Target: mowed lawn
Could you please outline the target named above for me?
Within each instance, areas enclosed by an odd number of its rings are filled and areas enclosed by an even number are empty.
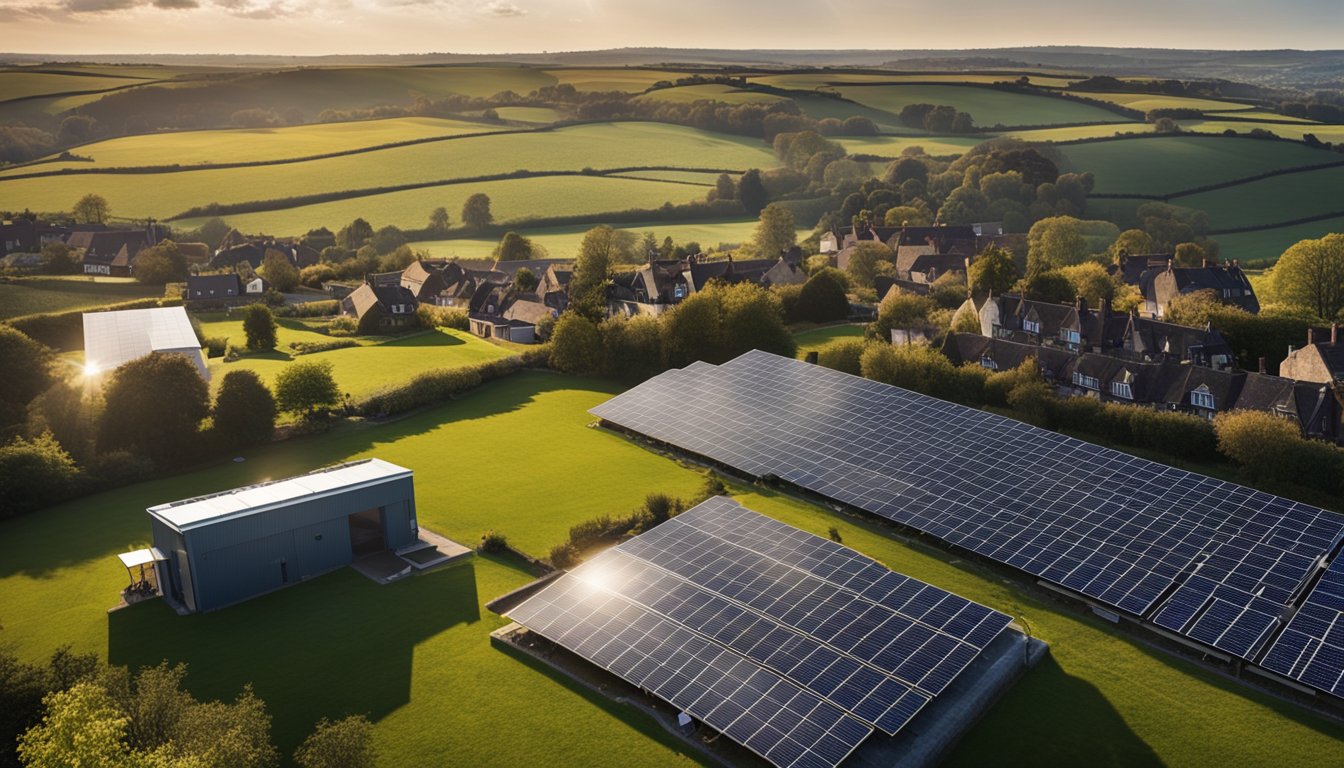
[[[797,357],[802,360],[810,352],[816,351],[833,341],[845,338],[863,338],[865,331],[865,327],[861,325],[840,324],[811,329],[794,334],[794,340],[797,345]]]
[[[1114,194],[1164,194],[1239,179],[1273,170],[1338,161],[1339,155],[1295,143],[1268,141],[1239,137],[1187,136],[1168,136],[1156,138],[1121,139],[1060,147],[1067,161],[1065,170],[1094,173],[1095,179],[1094,192]]]
[[[163,286],[147,286],[128,278],[69,276],[19,277],[9,282],[0,281],[0,320],[27,314],[83,309],[138,299],[163,296]]]
[[[906,105],[922,103],[952,106],[971,115],[978,127],[990,127],[1000,124],[1007,126],[1032,126],[1092,122],[1122,123],[1131,121],[1118,114],[1097,106],[1046,96],[1018,93],[971,85],[948,84],[910,85],[842,85],[837,90],[843,97],[897,115]]]
[[[363,218],[379,228],[389,224],[404,228],[424,228],[432,210],[445,206],[454,222],[468,197],[479,192],[489,196],[495,222],[503,224],[540,217],[591,215],[632,209],[655,209],[669,202],[675,204],[705,200],[707,188],[683,183],[607,176],[568,175],[434,186],[261,212],[223,215],[224,220],[241,231],[297,236],[322,225],[335,231],[356,218]],[[173,225],[188,229],[199,226],[207,217],[174,220]]]
[[[209,170],[187,170],[146,175],[92,174],[82,176],[0,180],[0,209],[66,210],[87,191],[103,195],[118,216],[167,218],[196,206],[279,199],[312,194],[510,173],[516,171],[572,171],[637,167],[701,168],[727,170],[774,167],[778,162],[763,141],[656,123],[607,123],[560,128],[554,131],[484,136],[408,146],[293,164]],[[421,226],[431,207],[416,212],[415,223]],[[258,139],[258,151],[265,152],[266,136]]]
[[[406,117],[378,120],[317,124],[287,127],[185,131],[117,138],[78,148],[78,154],[93,161],[44,163],[40,166],[13,169],[2,175],[9,175],[72,168],[130,167],[258,162],[313,156],[433,137],[490,132],[505,129],[500,124],[428,117]]]
[[[200,696],[230,697],[248,680],[269,704],[278,743],[289,752],[318,717],[365,711],[376,721],[375,738],[388,765],[429,764],[509,764],[650,766],[684,764],[675,744],[643,716],[489,646],[488,632],[504,623],[484,610],[482,603],[531,579],[505,564],[478,556],[467,563],[380,588],[347,570],[204,616],[178,617],[157,602],[106,615],[125,576],[114,554],[147,542],[144,508],[153,503],[293,474],[338,460],[374,455],[416,470],[418,517],[424,526],[468,543],[493,528],[527,552],[542,553],[578,521],[634,508],[652,490],[688,496],[700,481],[700,474],[605,430],[591,429],[587,410],[621,387],[546,373],[528,373],[499,380],[458,401],[401,421],[375,426],[354,426],[249,452],[245,463],[224,462],[199,471],[115,491],[0,524],[0,614],[5,638],[26,658],[38,658],[63,641],[131,665],[182,660],[192,665],[188,683]],[[1051,655],[1001,700],[952,756],[953,765],[1336,765],[1343,729],[1130,640],[1085,612],[1050,601],[1000,574],[926,546],[903,544],[874,523],[842,515],[754,486],[734,491],[746,506],[823,536],[834,525],[844,542],[900,571],[1019,617],[1052,646]]]
[[[221,358],[210,358],[209,363],[213,388],[217,389],[226,374],[239,369],[252,370],[271,386],[279,372],[295,361],[331,362],[333,375],[342,392],[357,398],[382,388],[406,382],[416,374],[426,370],[463,366],[508,356],[510,351],[463,331],[442,328],[399,337],[361,338],[359,346],[295,356],[289,346],[293,342],[329,342],[335,339],[296,319],[280,318],[278,322],[278,347],[272,352],[245,353],[235,362],[226,362]],[[216,318],[201,323],[207,337],[225,337],[236,347],[243,348],[246,340],[241,319]]]
[[[505,623],[482,609],[483,603],[531,580],[532,576],[483,556],[443,571],[380,587],[347,569],[207,616],[178,617],[159,601],[107,615],[127,577],[114,555],[148,543],[146,506],[307,471],[336,462],[373,455],[415,470],[418,520],[422,526],[474,546],[488,529],[504,533],[512,544],[538,556],[565,539],[570,526],[599,515],[628,513],[653,491],[689,497],[702,477],[609,432],[591,429],[587,410],[619,390],[607,383],[543,373],[524,373],[494,382],[447,405],[387,425],[341,426],[329,433],[249,451],[243,464],[225,460],[198,471],[113,491],[0,524],[0,639],[25,658],[41,658],[63,643],[136,666],[165,659],[190,663],[189,685],[201,696],[230,698],[251,681],[273,715],[275,740],[289,753],[319,718],[363,711],[378,723],[375,735],[386,765],[600,765],[619,755],[622,766],[679,765],[678,747],[655,726],[634,713],[490,647],[487,633]]]
[[[750,240],[757,225],[755,219],[700,222],[653,222],[645,224],[623,224],[616,228],[641,236],[652,231],[659,242],[670,235],[677,244],[696,242],[706,249],[722,250],[724,246],[733,247]],[[562,227],[523,229],[516,230],[546,250],[547,255],[552,258],[572,258],[576,256],[584,236],[593,226],[588,224]],[[473,259],[491,257],[499,241],[493,238],[465,238],[459,239],[432,241],[418,241],[410,244],[412,248],[426,250],[437,258],[454,258]],[[800,230],[799,237],[806,237],[806,231]]]

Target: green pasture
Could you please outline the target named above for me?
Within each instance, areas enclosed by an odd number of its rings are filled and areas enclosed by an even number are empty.
[[[108,199],[114,216],[167,218],[194,206],[283,198],[322,192],[507,173],[523,169],[531,171],[572,170],[651,166],[745,170],[752,167],[770,168],[778,163],[764,142],[664,124],[635,122],[580,125],[550,131],[465,138],[291,164],[208,170],[189,170],[152,174],[91,174],[68,178],[0,179],[0,209],[47,211],[67,210],[85,193],[96,192]],[[634,205],[595,206],[572,200],[559,202],[560,207],[581,212],[624,209]],[[403,212],[398,221],[412,220],[419,226],[434,204],[421,211]]]
[[[553,108],[547,107],[504,106],[495,108],[495,112],[501,119],[515,122],[539,124],[549,124],[565,118],[565,114]]]
[[[247,232],[264,232],[280,235],[299,235],[315,227],[326,226],[334,230],[360,216],[378,227],[390,224],[403,228],[424,227],[432,210],[441,206],[446,207],[455,223],[466,199],[472,194],[483,193],[489,195],[495,222],[505,224],[530,218],[587,215],[631,209],[655,209],[669,202],[676,204],[704,200],[707,190],[703,187],[674,182],[652,181],[616,177],[571,175],[437,186],[347,199],[272,211],[223,216],[230,225]],[[189,229],[199,225],[204,219],[175,220],[174,225]]]
[[[816,351],[833,341],[845,338],[863,338],[866,329],[860,325],[841,324],[814,328],[794,334],[794,339],[797,345],[797,357],[802,360],[810,352]]]
[[[230,129],[178,132],[132,136],[108,140],[78,148],[75,153],[92,161],[55,162],[12,170],[3,175],[65,169],[108,168],[260,162],[305,157],[441,136],[492,132],[505,129],[499,124],[427,117],[406,117],[389,119],[268,128]]]
[[[696,242],[706,249],[721,250],[723,246],[734,247],[751,239],[757,224],[756,220],[701,222],[652,222],[644,224],[622,224],[616,228],[641,236],[646,232],[653,232],[661,244],[663,238],[670,236],[678,243]],[[576,225],[570,226],[516,230],[542,247],[549,257],[569,259],[576,256],[584,235],[595,225]],[[465,238],[448,240],[412,242],[411,248],[426,250],[437,258],[459,258],[466,259],[489,258],[498,243],[498,238]],[[805,237],[807,233],[800,230],[799,237]]]
[[[670,170],[672,171],[633,171],[611,174],[612,178],[632,178],[684,183],[710,187],[714,186],[720,174],[711,172],[681,171]],[[737,174],[729,174],[736,179]]]
[[[295,342],[331,342],[334,338],[320,331],[321,322],[280,317],[278,321],[278,345],[273,352],[246,352],[235,362],[225,362],[222,357],[208,360],[213,388],[217,389],[224,376],[231,371],[245,369],[254,371],[272,387],[277,374],[291,363],[297,361],[332,363],[334,377],[342,392],[358,398],[390,384],[405,382],[417,373],[433,369],[465,366],[507,356],[509,351],[464,331],[440,328],[400,337],[381,337],[360,339],[361,346],[351,347],[295,356],[289,345]],[[225,337],[234,347],[244,348],[246,341],[240,316],[235,314],[232,319],[217,313],[201,317],[206,337]]]
[[[1095,192],[1121,194],[1163,194],[1237,179],[1273,170],[1330,162],[1343,158],[1296,143],[1265,141],[1233,137],[1168,136],[1159,138],[1141,138],[1080,144],[1060,148],[1067,160],[1065,171],[1091,171],[1095,176]]]
[[[65,93],[73,91],[108,90],[145,82],[138,79],[88,75],[61,74],[39,71],[21,71],[7,70],[0,72],[0,101]]]
[[[1225,258],[1233,258],[1245,260],[1256,259],[1277,259],[1285,250],[1301,240],[1319,238],[1332,233],[1344,233],[1344,216],[1310,223],[1237,234],[1222,234],[1215,237]]]
[[[1154,126],[1141,123],[1122,123],[1116,124],[1075,126],[1021,130],[1016,130],[1002,134],[1015,137],[1031,142],[1061,142],[1083,139],[1104,138],[1114,136],[1119,133],[1154,133]]]
[[[737,88],[729,85],[709,83],[658,89],[638,97],[639,99],[673,103],[688,103],[705,100],[733,104],[761,103],[767,104],[785,100],[783,96]]]
[[[1254,109],[1254,105],[1232,101],[1188,97],[1171,95],[1124,92],[1102,92],[1068,91],[1073,95],[1111,103],[1145,112],[1157,109],[1191,109],[1209,112],[1237,112]]]
[[[1227,229],[1280,223],[1310,216],[1344,211],[1344,197],[1340,193],[1344,188],[1344,166],[1326,169],[1282,175],[1231,187],[1173,199],[1173,203],[1208,211],[1211,229]],[[1322,152],[1323,160],[1334,159],[1330,154]]]
[[[886,157],[897,157],[906,149],[917,147],[923,149],[925,154],[933,156],[961,155],[973,147],[993,137],[986,136],[907,136],[884,135],[867,137],[833,137],[832,140],[842,145],[850,155],[865,154]]]
[[[618,91],[629,93],[643,92],[656,83],[662,81],[674,81],[687,75],[685,73],[659,70],[652,70],[633,68],[578,68],[546,69],[546,74],[554,78],[557,83],[572,85],[579,91],[596,92]]]
[[[0,282],[0,320],[33,313],[52,312],[90,308],[137,299],[163,296],[163,287],[143,285],[129,278],[90,277],[82,276],[59,276],[26,277]]]
[[[1271,123],[1278,122],[1311,125],[1323,125],[1316,121],[1305,118],[1294,117],[1277,113],[1272,111],[1252,108],[1253,109],[1237,110],[1228,112],[1218,111],[1208,115],[1212,119],[1218,119],[1222,117],[1233,118],[1237,121],[1252,119],[1264,120]]]
[[[952,106],[971,115],[978,127],[991,127],[996,125],[1017,126],[1043,126],[1057,124],[1100,122],[1115,123],[1130,122],[1125,118],[1101,107],[1048,96],[1019,93],[969,85],[932,85],[911,84],[907,85],[845,85],[836,89],[843,97],[896,115],[907,105],[921,103]]]
[[[1299,141],[1307,134],[1315,135],[1322,142],[1338,143],[1344,140],[1344,125],[1332,125],[1307,122],[1288,124],[1242,121],[1208,119],[1206,120],[1182,120],[1178,122],[1183,130],[1206,133],[1222,133],[1229,130],[1242,134],[1249,134],[1252,130],[1259,129],[1271,132],[1279,137]]]
[[[752,77],[750,81],[787,89],[813,89],[829,85],[842,85],[846,83],[943,83],[990,84],[1002,82],[1013,82],[1026,75],[1032,85],[1050,88],[1062,88],[1080,78],[1038,73],[1015,73],[995,74],[973,73],[916,73],[894,74],[848,73],[841,69],[817,73],[795,73]]]
[[[505,622],[484,610],[483,603],[531,579],[513,566],[485,556],[383,587],[345,570],[211,614],[179,618],[158,601],[106,614],[126,576],[114,554],[149,542],[145,506],[302,472],[338,461],[374,455],[416,470],[417,516],[423,526],[471,545],[493,528],[526,552],[542,554],[580,520],[632,510],[651,491],[690,495],[700,474],[607,431],[592,429],[586,410],[621,389],[609,383],[527,372],[497,381],[446,405],[385,425],[339,425],[332,432],[247,451],[243,463],[223,460],[194,472],[131,486],[0,523],[0,634],[23,658],[40,658],[62,642],[133,667],[165,660],[189,662],[188,686],[202,697],[231,697],[248,681],[268,704],[280,748],[290,752],[317,718],[364,712],[375,721],[375,739],[388,765],[434,764],[450,753],[454,763],[588,765],[662,766],[688,763],[677,744],[644,716],[532,663],[492,648],[487,633]],[[1045,765],[1329,765],[1338,762],[1341,728],[1126,637],[1113,626],[1000,573],[924,545],[902,543],[877,526],[754,486],[734,490],[746,506],[822,536],[833,526],[843,542],[907,574],[1023,618],[1052,653],[996,704],[950,758],[953,766],[1016,762]],[[277,653],[277,637],[303,651]]]
[[[423,67],[369,66],[350,67],[301,68],[244,76],[236,81],[260,102],[289,103],[314,115],[326,108],[358,108],[392,104],[410,104],[413,92],[435,99],[456,94],[474,97],[488,97],[506,90],[525,95],[541,87],[555,84],[557,79],[540,69],[512,66],[429,66]]]

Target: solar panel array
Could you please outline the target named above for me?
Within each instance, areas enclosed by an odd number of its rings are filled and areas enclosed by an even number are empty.
[[[1263,667],[1344,698],[1344,556],[1331,564],[1279,638],[1270,648],[1263,662]]]
[[[601,419],[758,477],[771,476],[900,523],[1060,585],[1244,659],[1256,661],[1280,627],[1288,607],[1344,534],[1344,516],[1088,443],[999,416],[795,360],[754,350],[720,366],[699,364],[661,374],[591,410]]]
[[[725,497],[716,497],[584,563],[508,613],[514,621],[666,700],[780,766],[835,766],[875,729],[895,734],[943,689],[1008,625],[1010,617],[892,571],[852,550],[752,512]]]

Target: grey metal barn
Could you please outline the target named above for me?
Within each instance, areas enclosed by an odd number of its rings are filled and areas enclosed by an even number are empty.
[[[412,471],[378,459],[367,459],[326,468],[304,475],[149,508],[155,549],[160,559],[159,583],[165,595],[194,613],[217,609],[344,566],[361,556],[412,545],[418,539]]]

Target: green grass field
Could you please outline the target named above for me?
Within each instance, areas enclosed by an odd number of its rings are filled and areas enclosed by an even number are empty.
[[[552,216],[573,216],[638,208],[647,209],[660,208],[665,202],[682,203],[705,199],[706,188],[687,184],[612,177],[578,175],[522,179],[439,186],[355,198],[272,211],[223,216],[230,225],[247,232],[264,232],[277,235],[299,235],[315,227],[326,226],[334,230],[360,216],[380,227],[389,224],[404,228],[424,227],[433,208],[445,206],[455,220],[467,197],[478,192],[489,196],[495,221],[504,224],[521,219]],[[198,226],[204,219],[175,220],[174,225],[186,228]]]
[[[1140,123],[1123,123],[1118,124],[1075,126],[1035,129],[1008,132],[1002,135],[1009,135],[1033,142],[1056,142],[1108,137],[1121,133],[1154,133],[1154,126]]]
[[[757,225],[755,220],[704,222],[653,222],[645,224],[623,224],[616,228],[642,236],[644,232],[653,232],[660,242],[664,237],[671,236],[676,243],[698,242],[703,248],[720,250],[722,246],[736,246],[750,239]],[[517,230],[545,249],[551,258],[573,258],[577,253],[585,233],[592,229],[592,225],[572,226]],[[466,259],[489,258],[499,241],[492,238],[465,238],[460,239],[433,241],[418,241],[410,244],[412,248],[426,250],[437,258],[459,258]],[[805,237],[807,233],[800,230],[799,237]]]
[[[1222,133],[1228,130],[1243,134],[1259,129],[1269,131],[1280,137],[1300,141],[1307,134],[1315,135],[1320,141],[1333,143],[1344,141],[1344,125],[1331,125],[1306,122],[1289,124],[1208,119],[1210,120],[1186,120],[1178,121],[1183,130],[1208,133]]]
[[[1116,123],[1131,122],[1118,114],[1096,106],[1051,97],[1017,93],[967,85],[847,85],[837,89],[844,97],[896,115],[908,104],[923,103],[952,106],[973,116],[976,126],[989,127],[999,124],[1010,126],[1043,126],[1057,124],[1096,122]]]
[[[531,578],[488,557],[380,587],[347,570],[210,614],[180,618],[156,601],[109,615],[105,613],[126,577],[114,554],[147,543],[146,505],[301,472],[340,460],[374,455],[416,470],[418,518],[423,526],[472,545],[485,530],[498,530],[526,552],[543,553],[577,521],[632,509],[651,491],[690,495],[699,475],[610,432],[590,428],[587,410],[618,389],[609,384],[542,373],[525,373],[497,381],[448,405],[385,425],[340,426],[330,433],[249,451],[243,464],[226,460],[186,475],[162,478],[0,523],[0,636],[24,658],[41,658],[61,642],[134,666],[166,660],[189,662],[188,685],[201,697],[230,697],[250,680],[274,717],[274,736],[288,753],[319,717],[365,712],[376,722],[375,739],[388,765],[434,764],[450,753],[455,764],[607,765],[652,766],[686,764],[676,744],[641,715],[490,646],[487,634],[504,622],[485,611],[482,604]],[[1034,634],[1052,644],[1051,656],[992,709],[951,758],[952,765],[998,764],[1008,758],[1038,765],[1334,765],[1344,730],[1117,634],[1113,627],[966,560],[888,537],[876,524],[841,516],[768,490],[738,489],[746,506],[821,535],[834,525],[845,542],[896,569],[1027,620]],[[492,463],[475,460],[470,447],[489,444]],[[276,653],[278,638],[304,652]]]
[[[1341,158],[1330,153],[1294,143],[1263,141],[1246,138],[1171,136],[1170,137],[1107,141],[1068,146],[1061,149],[1068,161],[1065,170],[1094,172],[1095,192],[1121,194],[1162,194],[1232,180],[1277,169],[1331,162]]]
[[[948,136],[875,136],[873,137],[836,137],[832,139],[844,147],[849,154],[867,154],[888,157],[898,157],[903,150],[913,147],[923,148],[925,154],[933,156],[960,155],[978,144],[991,138],[987,136],[952,137]]]
[[[1080,78],[1028,72],[1003,74],[957,73],[951,74],[930,73],[886,74],[847,73],[842,70],[832,70],[821,73],[794,73],[753,77],[751,81],[788,89],[811,89],[832,84],[841,85],[846,83],[949,83],[990,84],[1000,82],[1011,82],[1024,75],[1028,77],[1031,84],[1042,87],[1061,88]]]
[[[466,332],[449,329],[438,329],[403,337],[381,337],[360,339],[361,346],[338,349],[304,355],[292,355],[289,345],[295,342],[329,342],[334,338],[316,330],[317,321],[307,324],[300,320],[281,318],[278,322],[278,344],[275,351],[262,353],[246,353],[236,362],[224,362],[223,358],[213,358],[208,361],[214,389],[230,371],[245,369],[254,371],[272,387],[276,375],[293,361],[331,362],[334,377],[342,392],[358,398],[390,384],[406,381],[419,372],[439,368],[459,367],[508,356],[509,351]],[[236,347],[242,348],[246,341],[241,319],[228,319],[219,313],[202,316],[202,327],[207,337],[225,337]]]
[[[673,103],[688,103],[704,100],[735,104],[758,103],[767,104],[784,100],[782,96],[742,89],[722,84],[698,84],[654,90],[637,98]]]
[[[1237,112],[1254,109],[1254,105],[1231,101],[1186,97],[1160,94],[1069,91],[1074,95],[1115,104],[1145,112],[1156,109],[1192,109],[1210,112]]]
[[[498,131],[504,127],[495,124],[425,117],[409,117],[379,120],[306,125],[280,128],[234,129],[177,132],[134,136],[109,140],[79,148],[76,153],[93,161],[51,162],[40,166],[10,170],[8,174],[76,168],[133,167],[269,161],[305,157],[433,137]]]
[[[115,215],[167,218],[193,206],[281,198],[321,192],[506,173],[522,169],[536,171],[653,166],[744,170],[753,167],[773,167],[777,161],[763,142],[657,123],[619,123],[575,126],[548,132],[487,136],[431,143],[294,164],[229,169],[184,171],[147,175],[94,174],[72,178],[52,177],[0,181],[0,209],[66,210],[85,192],[96,192],[107,198]],[[556,201],[559,207],[586,212],[625,209],[635,205],[582,204],[581,200]],[[400,212],[397,221],[413,220],[419,226],[432,208],[445,203],[435,203],[421,209]],[[390,221],[386,213],[361,214],[371,220]],[[460,203],[449,211],[460,211]]]
[[[0,282],[0,320],[28,314],[89,308],[143,298],[164,296],[162,286],[146,286],[127,278],[96,278],[81,276],[67,276],[59,277],[45,276],[19,278],[6,282]]]
[[[811,329],[794,334],[794,339],[797,345],[797,357],[801,359],[805,358],[807,353],[818,350],[832,341],[844,338],[863,338],[865,331],[864,326],[843,324]]]
[[[681,171],[629,171],[610,175],[615,178],[632,178],[685,183],[708,187],[714,186],[720,174],[711,172]]]
[[[642,92],[659,81],[673,81],[686,75],[679,72],[634,68],[589,68],[578,67],[549,69],[545,72],[559,83],[573,85],[578,91],[596,91],[600,92],[615,91],[634,93]]]
[[[1219,235],[1215,237],[1225,255],[1231,258],[1246,259],[1276,259],[1290,246],[1304,239],[1315,239],[1331,233],[1344,233],[1344,217],[1340,217],[1311,223],[1244,233]]]
[[[1284,222],[1314,215],[1344,211],[1344,198],[1339,194],[1344,188],[1344,167],[1332,168],[1278,176],[1230,187],[1173,199],[1174,203],[1207,211],[1212,229],[1243,227]],[[1325,160],[1335,159],[1328,154],[1321,153]]]
[[[108,90],[144,82],[139,79],[84,75],[59,74],[38,71],[24,72],[8,70],[0,72],[0,101],[63,93],[74,91]]]
[[[495,111],[501,119],[518,122],[536,124],[549,124],[564,118],[564,114],[555,109],[548,107],[505,106],[495,108]]]

